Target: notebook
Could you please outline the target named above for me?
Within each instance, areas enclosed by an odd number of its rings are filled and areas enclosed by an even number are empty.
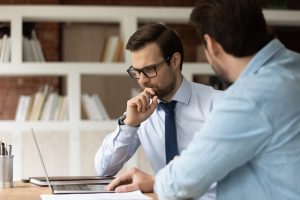
[[[35,144],[41,163],[42,164],[44,173],[45,173],[45,177],[47,181],[48,185],[51,190],[53,194],[71,194],[90,193],[110,193],[115,191],[106,191],[103,187],[107,185],[107,183],[99,184],[73,184],[75,183],[70,184],[58,185],[53,185],[49,179],[49,177],[46,168],[36,137],[33,127],[31,130],[32,134]]]

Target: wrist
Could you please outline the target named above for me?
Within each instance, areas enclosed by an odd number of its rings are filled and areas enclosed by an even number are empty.
[[[129,120],[127,117],[126,112],[124,112],[124,114],[118,118],[118,122],[119,126],[126,125],[133,127],[138,127],[140,126],[140,122],[139,124],[135,124],[127,120]]]
[[[124,125],[126,125],[124,121],[125,121],[126,117],[126,112],[124,112],[123,115],[118,118],[118,122],[119,126]]]

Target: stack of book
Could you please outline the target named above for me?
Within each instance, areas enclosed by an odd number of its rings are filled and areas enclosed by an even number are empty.
[[[96,120],[108,120],[110,119],[108,114],[99,96],[96,94],[88,95],[90,94],[82,94],[81,99],[82,105],[82,109],[83,119]]]
[[[68,120],[68,101],[67,96],[63,96],[59,95],[55,92],[50,91],[48,86],[46,85],[39,91],[33,95],[21,95],[19,99],[18,105],[15,118],[16,121],[63,121]]]
[[[38,38],[37,37],[35,30],[32,30],[30,38],[24,36],[23,39],[23,60],[26,62],[45,62],[45,59],[40,42]]]

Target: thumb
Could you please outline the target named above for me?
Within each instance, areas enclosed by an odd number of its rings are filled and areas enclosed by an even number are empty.
[[[158,104],[158,97],[156,96],[155,95],[152,99],[152,101],[150,105],[149,109],[151,113],[154,111]]]
[[[122,192],[129,192],[138,190],[139,188],[136,184],[132,183],[130,184],[119,186],[115,189],[115,192],[119,193]]]

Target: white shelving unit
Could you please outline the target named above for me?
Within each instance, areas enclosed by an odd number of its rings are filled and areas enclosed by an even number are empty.
[[[125,61],[121,63],[66,62],[32,63],[22,61],[22,31],[24,22],[80,22],[115,23],[119,24],[120,32],[120,36],[125,43],[137,28],[139,23],[155,22],[170,23],[187,23],[192,8],[171,8],[143,7],[79,6],[0,6],[0,22],[9,22],[11,31],[11,42],[12,46],[11,63],[5,64],[0,64],[0,76],[35,75],[33,76],[47,75],[64,76],[67,81],[67,93],[69,101],[69,121],[65,122],[28,122],[0,121],[0,137],[5,138],[13,144],[14,148],[14,178],[17,180],[24,177],[35,174],[28,173],[22,169],[30,168],[28,161],[29,156],[24,154],[24,150],[30,148],[30,138],[29,131],[32,126],[38,132],[48,134],[45,144],[50,140],[55,144],[55,138],[62,135],[68,141],[64,141],[59,145],[66,147],[61,154],[60,148],[49,150],[45,150],[49,160],[55,163],[55,159],[52,154],[57,155],[57,165],[53,164],[50,167],[50,175],[67,175],[66,172],[70,175],[84,175],[94,173],[89,170],[86,174],[82,162],[93,161],[92,151],[85,154],[80,154],[90,145],[80,143],[83,141],[82,134],[89,132],[101,132],[94,135],[99,135],[103,138],[105,134],[113,130],[116,125],[116,120],[103,121],[93,122],[81,120],[80,104],[81,86],[81,75],[126,75],[126,70],[123,66],[130,66],[130,53],[125,51]],[[271,25],[300,26],[300,11],[272,10],[265,10],[264,12],[268,23]],[[192,80],[193,74],[213,74],[213,72],[208,64],[204,63],[185,63],[183,69],[183,73],[187,79]],[[139,158],[134,157],[129,165],[133,165],[140,166]],[[63,159],[66,167],[61,170],[61,164],[59,164]],[[32,171],[37,170],[42,174],[39,166],[34,166]],[[89,160],[84,160],[85,156],[89,156]],[[100,146],[99,142],[93,146]],[[28,153],[36,151],[32,149]],[[58,138],[57,143],[61,142]],[[34,162],[33,166],[39,161]],[[59,135],[62,131],[64,134]]]

